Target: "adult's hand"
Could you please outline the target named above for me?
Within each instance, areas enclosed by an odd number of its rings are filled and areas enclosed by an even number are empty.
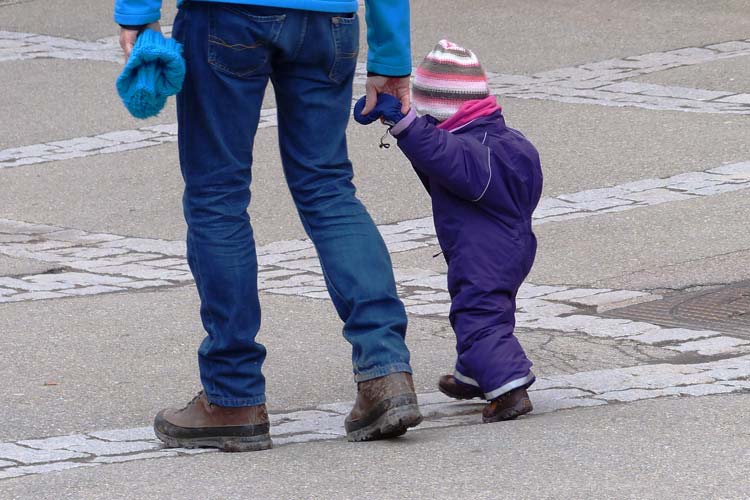
[[[127,62],[130,56],[132,50],[136,42],[138,35],[146,29],[152,29],[156,31],[161,32],[160,22],[156,22],[134,29],[122,27],[120,33],[119,41],[122,49],[123,49],[125,62]]]
[[[377,94],[384,93],[392,95],[398,99],[402,103],[401,110],[404,115],[407,114],[410,108],[410,77],[391,77],[376,75],[366,77],[366,102],[365,107],[362,113],[366,115],[375,108],[378,99]]]

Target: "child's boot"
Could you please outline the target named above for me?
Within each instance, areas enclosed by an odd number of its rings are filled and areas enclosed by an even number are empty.
[[[488,423],[515,419],[516,418],[532,411],[533,407],[525,387],[521,387],[510,391],[490,401],[483,409],[483,422]]]
[[[476,398],[483,398],[484,396],[479,387],[461,383],[452,375],[445,375],[440,377],[438,387],[442,393],[452,398],[457,399],[464,400]]]

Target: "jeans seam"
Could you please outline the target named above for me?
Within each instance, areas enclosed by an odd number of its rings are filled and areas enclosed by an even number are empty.
[[[309,16],[305,15],[302,22],[302,26],[300,31],[299,42],[292,55],[291,58],[292,61],[296,60],[302,47],[304,44],[304,42],[308,25],[308,17]]]
[[[340,63],[353,59],[356,67],[356,60],[359,49],[359,42],[358,37],[355,43],[357,44],[357,53],[353,53],[344,52],[342,46],[340,32],[340,25],[352,26],[359,22],[356,13],[351,22],[340,22],[340,18],[332,17],[331,24],[331,33],[334,44],[334,55],[332,64],[328,74],[328,78],[335,83],[340,84],[346,80],[346,76],[342,76],[341,78],[334,78],[338,75],[336,71]],[[349,57],[351,53],[354,57]]]
[[[193,240],[189,235],[192,216],[188,215],[187,210],[185,210],[185,219],[188,226],[188,234],[186,238],[186,249],[189,255],[188,264],[192,258],[195,269],[190,266],[199,296],[202,295],[199,284],[203,282],[198,255]],[[180,27],[183,31],[187,31],[189,19],[190,9],[181,8],[178,13],[178,16],[182,16]],[[181,156],[187,157],[190,154],[185,150],[188,143],[186,137],[184,139],[177,141]],[[186,168],[183,173],[186,193],[184,195],[185,200],[190,197],[187,193],[188,188],[187,179],[188,173]],[[188,45],[190,37],[186,35],[182,42],[185,50],[189,50]],[[183,99],[183,108],[186,108],[192,104],[189,100]],[[212,325],[215,323],[212,313],[208,309],[208,315]],[[189,109],[183,109],[182,117],[192,114]],[[185,132],[185,127],[178,127],[178,136]],[[206,336],[210,336],[205,326]]]
[[[190,252],[193,256],[193,261],[195,265],[194,277],[196,282],[196,285],[203,282],[200,262],[199,261],[198,254],[195,249],[195,244],[192,238],[188,238],[189,243],[188,248]],[[212,326],[216,323],[210,308],[206,308]],[[200,293],[199,289],[199,294],[201,297],[202,302],[204,293]],[[210,392],[207,388],[203,387],[207,394]],[[210,333],[206,330],[207,336],[211,337]],[[211,389],[214,389],[213,384]],[[197,273],[197,277],[195,276]]]

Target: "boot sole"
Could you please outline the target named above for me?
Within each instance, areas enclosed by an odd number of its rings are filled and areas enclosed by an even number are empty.
[[[423,419],[417,404],[409,404],[390,408],[373,423],[363,428],[347,433],[348,440],[352,442],[358,442],[394,438],[405,434],[409,428],[419,425]]]
[[[439,391],[445,395],[453,399],[462,400],[481,399],[485,398],[483,393],[472,395],[460,395],[456,393],[453,393],[447,390],[440,386],[438,386]]]
[[[533,406],[529,398],[524,398],[513,406],[513,407],[505,409],[490,417],[483,416],[483,423],[489,423],[512,420],[530,412],[533,411]]]
[[[217,448],[225,452],[243,452],[267,450],[272,448],[272,442],[269,434],[249,437],[229,436],[218,436],[194,438],[176,438],[162,433],[155,429],[156,436],[169,448]]]

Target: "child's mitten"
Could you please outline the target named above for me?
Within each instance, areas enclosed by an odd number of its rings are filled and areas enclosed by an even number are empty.
[[[393,126],[406,116],[401,111],[402,104],[397,98],[389,94],[378,94],[378,100],[376,106],[366,115],[361,114],[365,106],[366,97],[361,97],[354,106],[354,117],[357,122],[361,124],[367,125],[382,117],[384,123],[390,127]]]

